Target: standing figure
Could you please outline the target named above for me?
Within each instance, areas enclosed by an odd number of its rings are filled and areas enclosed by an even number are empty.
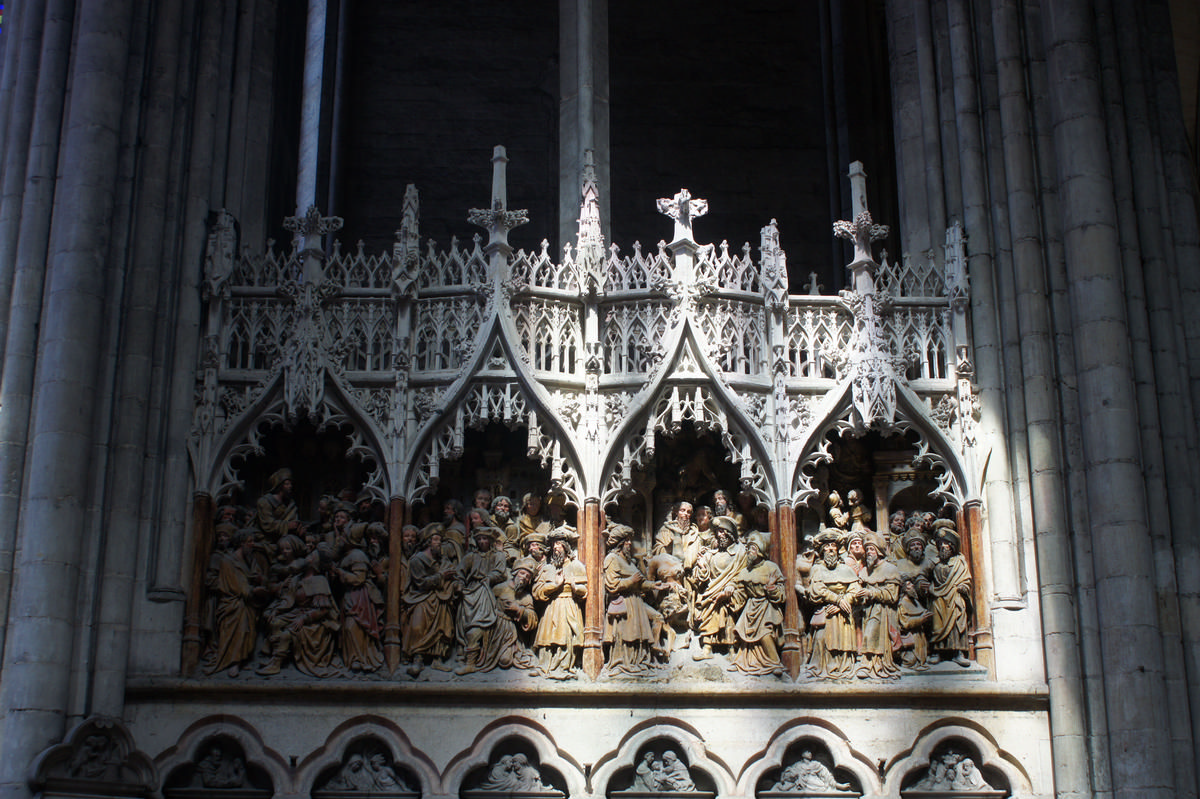
[[[696,631],[700,637],[701,649],[693,655],[693,660],[704,660],[713,657],[713,646],[729,646],[735,642],[733,629],[736,618],[734,599],[737,587],[736,581],[746,562],[745,548],[738,543],[736,521],[725,515],[713,520],[718,549],[701,553],[693,570],[698,592],[693,609]]]
[[[838,491],[834,490],[829,493],[827,500],[829,507],[828,513],[833,527],[839,530],[848,530],[850,526],[850,515],[842,506],[842,500]]]
[[[884,559],[887,546],[882,536],[872,531],[866,537],[865,552],[865,566],[859,574],[860,585],[855,592],[855,599],[862,609],[862,638],[860,650],[863,660],[859,667],[858,676],[894,679],[900,675],[893,657],[893,641],[898,635],[897,608],[899,596],[900,576],[897,566]]]
[[[455,670],[459,675],[511,666],[513,650],[517,640],[516,629],[509,619],[502,614],[494,588],[504,582],[507,576],[507,561],[502,551],[494,546],[500,532],[493,527],[479,527],[474,530],[475,549],[468,552],[458,564],[456,578],[461,585],[461,597],[457,617],[457,635],[463,645],[462,664]]]
[[[933,615],[924,605],[914,579],[910,577],[902,577],[901,592],[897,615],[897,623],[900,630],[899,651],[902,665],[921,671],[928,669],[928,627]]]
[[[546,603],[533,645],[542,669],[553,679],[565,679],[574,675],[583,642],[583,621],[582,603],[588,592],[586,568],[575,558],[569,539],[569,528],[561,527],[552,532],[550,553],[547,562],[542,565],[535,579],[533,593],[535,600]]]
[[[205,673],[212,674],[227,668],[230,677],[236,677],[245,663],[253,655],[257,636],[258,610],[270,594],[263,584],[264,576],[253,569],[251,559],[254,547],[253,530],[242,529],[232,535],[230,549],[214,553],[208,567],[206,586],[215,599],[212,651]]]
[[[784,617],[782,610],[786,595],[786,580],[778,565],[766,559],[765,555],[769,548],[769,533],[751,532],[746,545],[746,565],[737,578],[737,601],[742,607],[733,631],[737,637],[731,667],[746,674],[763,675],[783,675],[783,668],[779,655],[778,642]]]
[[[502,532],[502,546],[510,562],[514,561],[521,556],[521,543],[519,527],[512,514],[512,501],[506,496],[501,495],[494,497],[491,507],[492,524]]]
[[[858,576],[839,556],[839,542],[841,537],[837,530],[828,528],[819,532],[814,542],[822,558],[813,564],[810,572],[809,595],[818,606],[812,625],[820,628],[813,641],[812,665],[819,676],[838,678],[848,676],[853,670],[857,649],[857,635],[852,610],[852,600],[859,583]]]
[[[966,656],[969,646],[969,600],[971,592],[971,579],[965,558],[959,553],[960,539],[953,527],[942,527],[936,540],[940,560],[934,567],[931,588],[932,631],[929,640],[930,648],[940,654],[941,659],[950,659],[958,665],[965,667],[971,665]]]
[[[604,562],[604,579],[606,602],[604,641],[608,646],[606,669],[608,673],[645,674],[651,666],[652,650],[658,642],[657,628],[661,628],[661,616],[646,605],[642,598],[645,577],[632,558],[632,528],[618,524],[610,527],[607,536],[608,553]]]
[[[444,668],[443,661],[448,657],[454,637],[453,601],[458,584],[454,579],[455,571],[454,564],[444,557],[440,525],[431,525],[427,530],[423,549],[411,558],[409,565],[409,585],[402,598],[408,621],[402,632],[402,651],[412,660],[407,670],[412,677],[418,676],[426,659],[431,660],[435,668]]]
[[[347,543],[348,549],[334,572],[343,586],[341,644],[344,664],[353,672],[374,672],[382,666],[384,661],[382,645],[383,611],[384,602],[382,593],[374,578],[370,560],[363,547],[366,524],[360,522],[352,526]]]
[[[548,532],[548,528],[542,528],[543,520],[541,515],[542,503],[542,497],[538,494],[530,492],[523,496],[519,515],[517,520],[518,534],[518,540],[523,544],[525,538],[530,534],[536,531]]]

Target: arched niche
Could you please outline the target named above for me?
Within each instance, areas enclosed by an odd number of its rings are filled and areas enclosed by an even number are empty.
[[[681,501],[691,502],[696,509],[703,505],[711,505],[714,491],[726,491],[733,503],[737,501],[740,472],[722,438],[721,431],[701,428],[690,420],[683,420],[675,430],[657,432],[654,454],[645,465],[634,470],[633,479],[628,492],[605,508],[610,520],[630,525],[640,537],[635,543],[635,549],[649,553],[654,532],[667,520],[673,508]]]
[[[587,793],[585,776],[579,764],[568,758],[555,744],[546,731],[536,724],[521,720],[501,720],[489,726],[477,737],[471,749],[455,757],[444,771],[442,779],[443,793],[463,799],[492,799],[501,795],[507,799],[561,799],[566,796],[580,796]]]
[[[822,525],[833,526],[829,514],[829,497],[834,491],[841,498],[843,510],[848,511],[850,491],[856,492],[868,517],[864,521],[869,529],[887,533],[890,516],[900,510],[907,516],[916,512],[942,514],[947,508],[945,497],[938,494],[946,479],[944,466],[920,461],[923,448],[918,432],[912,427],[887,434],[872,430],[862,435],[853,435],[848,431],[829,430],[801,466],[812,492],[809,500],[797,507],[797,524],[802,536],[815,535]]]
[[[288,468],[293,472],[294,497],[301,520],[317,520],[323,511],[322,498],[339,498],[355,504],[369,483],[377,464],[354,448],[354,428],[348,423],[317,426],[305,418],[292,424],[263,422],[256,434],[254,450],[233,457],[240,461],[237,471],[241,487],[232,487],[217,500],[219,504],[239,505],[252,510],[258,498],[267,492],[271,475],[280,468]],[[372,501],[377,513],[381,508],[375,497]]]
[[[627,735],[616,751],[601,758],[593,773],[592,782],[596,794],[612,799],[643,799],[650,796],[709,798],[731,794],[734,789],[734,780],[725,764],[711,756],[700,737],[690,729],[673,723],[651,720]],[[661,761],[667,751],[674,753],[693,784],[692,790],[673,790],[670,783],[661,783],[659,788],[647,788],[646,770],[648,765],[652,769],[655,757]],[[639,766],[643,775],[639,781]]]
[[[441,519],[447,501],[458,500],[469,510],[476,490],[487,489],[494,496],[506,496],[512,501],[514,518],[519,515],[522,495],[532,492],[545,496],[550,492],[551,480],[550,470],[528,455],[528,429],[523,425],[511,427],[499,422],[490,422],[478,429],[464,429],[461,454],[453,458],[441,458],[436,488],[424,494],[412,504],[412,518],[419,527]],[[566,506],[568,523],[574,524],[577,510],[573,504]]]
[[[162,788],[163,799],[205,799],[209,797],[226,797],[240,799],[267,799],[289,785],[289,773],[281,758],[263,747],[256,733],[247,727],[227,722],[208,724],[202,722],[187,730],[178,744],[157,759],[158,768],[165,776]]]
[[[299,788],[316,799],[338,799],[343,796],[361,796],[366,791],[375,796],[397,799],[414,799],[439,793],[440,779],[435,767],[424,754],[413,750],[407,736],[389,720],[375,717],[361,717],[348,720],[335,729],[323,747],[305,758],[298,769],[296,782]],[[353,788],[346,786],[354,780],[346,779],[355,773],[355,763],[361,764],[362,782]]]
[[[1002,750],[990,734],[973,723],[946,720],[922,732],[912,748],[893,760],[886,769],[883,787],[885,794],[908,799],[1016,799],[1033,795],[1028,775],[1015,758]]]
[[[789,799],[793,797],[849,797],[878,794],[879,779],[875,768],[866,756],[852,749],[842,733],[819,719],[795,721],[777,732],[763,752],[750,761],[738,780],[738,794],[759,799]]]

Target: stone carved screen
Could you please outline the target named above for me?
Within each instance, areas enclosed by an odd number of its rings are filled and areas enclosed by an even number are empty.
[[[872,261],[871,242],[882,228],[865,213],[835,229],[856,244],[852,291],[789,295],[778,225],[763,227],[761,248],[698,245],[690,221],[709,207],[685,191],[658,204],[675,222],[675,239],[652,254],[603,249],[591,179],[587,179],[577,247],[556,264],[547,251],[513,253],[504,235],[526,218],[499,200],[470,218],[489,232],[466,247],[417,247],[417,193],[410,191],[393,252],[372,255],[322,243],[341,221],[315,212],[289,221],[298,238],[290,253],[238,254],[231,221],[222,215],[211,235],[205,287],[211,345],[200,370],[192,454],[198,484],[196,564],[185,639],[184,672],[239,679],[354,679],[451,683],[610,680],[768,681],[773,684],[856,679],[887,681],[929,673],[986,678],[979,654],[978,500],[970,494],[976,409],[962,324],[961,286],[946,287],[953,264]]]

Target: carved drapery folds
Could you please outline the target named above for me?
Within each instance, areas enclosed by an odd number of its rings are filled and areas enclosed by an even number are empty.
[[[695,242],[692,221],[709,207],[686,189],[657,203],[675,229],[648,254],[635,242],[628,256],[602,238],[594,177],[585,165],[578,239],[557,262],[545,242],[536,252],[511,251],[506,232],[528,221],[526,212],[507,209],[504,149],[496,148],[491,206],[471,211],[470,220],[488,231],[465,246],[420,246],[418,197],[410,187],[392,250],[374,255],[324,240],[342,221],[313,210],[288,222],[296,237],[289,252],[237,252],[234,221],[224,211],[214,217],[203,285],[207,317],[190,448],[199,492],[214,499],[240,482],[234,461],[262,453],[262,430],[304,423],[347,430],[349,451],[374,465],[362,490],[376,499],[402,498],[410,506],[456,491],[465,498],[476,486],[443,486],[445,463],[463,458],[471,433],[499,427],[523,437],[525,456],[544,470],[543,490],[579,510],[591,499],[606,509],[636,491],[647,506],[642,528],[631,537],[642,548],[659,521],[645,474],[667,441],[709,435],[723,449],[735,491],[747,498],[746,517],[784,505],[819,504],[829,492],[813,475],[831,463],[830,437],[912,435],[912,465],[938,475],[929,495],[956,508],[971,499],[977,404],[971,379],[962,229],[950,229],[942,259],[876,261],[871,246],[887,230],[869,217],[861,167],[851,171],[855,219],[835,224],[835,233],[854,243],[850,287],[839,294],[788,294],[787,258],[775,220],[763,228],[759,251]],[[729,593],[741,597],[722,615],[718,650],[743,674],[776,675],[783,603],[779,580],[794,573],[793,563],[774,564],[779,551],[766,516],[737,531],[727,558]],[[332,556],[301,540],[300,561],[316,552],[314,570],[329,579],[331,607],[324,620],[341,632],[353,616],[343,602],[355,580],[345,541]],[[667,662],[662,604],[675,589],[634,556],[624,579],[647,582],[653,640],[645,642],[655,664]],[[603,544],[584,554],[581,530],[561,536],[590,575],[591,602],[608,602],[597,582],[605,553]],[[409,624],[401,601],[362,599],[363,630],[388,617],[394,630]],[[527,544],[498,522],[494,546],[507,554],[500,583],[513,577]],[[442,536],[458,564],[476,543],[446,519]],[[741,579],[753,532],[769,536],[756,543],[758,578]],[[683,551],[677,554],[692,603],[704,599]],[[596,617],[589,620],[589,646],[613,657]],[[278,535],[256,553],[264,572],[279,555]],[[536,624],[529,620],[517,638],[532,651]],[[404,558],[420,552],[431,532],[422,527]],[[539,533],[548,547],[551,533],[575,520],[561,519]],[[540,561],[526,568],[532,593],[542,568]],[[259,616],[277,596],[249,601]],[[531,613],[544,614],[547,600],[534,599]],[[386,579],[370,576],[382,598]]]

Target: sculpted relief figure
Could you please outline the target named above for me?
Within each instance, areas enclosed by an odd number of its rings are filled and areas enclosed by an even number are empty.
[[[574,556],[569,528],[561,527],[551,533],[549,558],[540,568],[534,582],[533,595],[537,601],[546,603],[533,645],[542,670],[553,679],[565,679],[575,675],[583,642],[583,620],[582,603],[588,592],[586,569]]]
[[[906,790],[915,790],[935,792],[965,792],[994,790],[992,786],[985,780],[972,759],[955,749],[949,749],[931,761],[928,771],[924,777]]]
[[[960,539],[951,521],[939,530],[937,538],[939,561],[934,567],[930,588],[932,619],[932,629],[929,639],[930,648],[939,653],[942,659],[948,659],[961,666],[971,665],[966,656],[969,646],[969,602],[971,594],[971,579],[965,558],[959,553]]]
[[[496,545],[500,532],[494,527],[478,527],[473,533],[475,548],[467,553],[458,565],[456,578],[461,585],[457,619],[458,639],[463,643],[462,664],[455,670],[459,675],[516,665],[529,666],[529,662],[517,656],[524,651],[519,645],[514,617],[502,607],[499,590],[508,580],[506,556]],[[510,585],[505,593],[518,607],[517,617],[529,621],[517,598],[517,587]]]
[[[269,631],[267,642],[270,650],[270,659],[255,671],[261,675],[271,675],[279,673],[287,659],[291,658],[302,673],[316,677],[330,676],[336,673],[333,663],[336,634],[340,627],[339,615],[328,580],[320,571],[324,550],[317,549],[306,556],[295,558],[296,553],[303,553],[303,543],[295,536],[288,534],[280,539],[278,557],[274,574],[281,578],[275,585],[276,598],[263,614]]]
[[[444,661],[449,656],[455,633],[452,601],[458,586],[454,564],[445,557],[440,525],[427,528],[423,549],[412,557],[409,566],[409,587],[401,599],[406,607],[408,623],[402,630],[402,649],[412,659],[407,671],[413,678],[419,675],[427,659],[437,668],[445,668]]]
[[[673,505],[671,517],[660,527],[655,537],[651,555],[670,554],[683,560],[687,547],[693,546],[698,538],[698,532],[696,527],[692,522],[693,507],[691,503],[683,501]]]
[[[862,642],[859,650],[864,660],[859,667],[858,676],[894,679],[900,675],[893,658],[893,641],[898,635],[897,609],[900,586],[900,575],[896,566],[884,559],[887,547],[883,537],[877,533],[868,532],[865,541],[864,567],[858,576],[860,583],[854,594],[856,602],[862,606]]]
[[[491,767],[487,777],[476,790],[512,794],[543,794],[552,793],[562,795],[559,791],[543,782],[540,770],[524,753],[503,754]]]
[[[732,667],[744,673],[759,675],[783,675],[783,669],[779,654],[779,638],[782,628],[786,586],[786,580],[778,565],[764,558],[769,548],[769,534],[758,532],[749,534],[746,546],[746,565],[737,578],[737,602],[741,608],[734,630],[737,639],[732,659]]]
[[[350,791],[368,793],[407,793],[413,791],[389,763],[389,758],[382,746],[370,745],[361,751],[350,754],[341,768],[320,790],[339,791]]]
[[[618,524],[610,527],[607,535],[608,553],[604,562],[604,579],[606,600],[604,642],[607,646],[606,672],[631,675],[644,674],[650,669],[653,650],[657,647],[662,621],[661,615],[642,600],[645,577],[632,558],[632,528]]]
[[[817,630],[813,643],[812,665],[817,675],[834,678],[848,676],[854,668],[857,649],[857,638],[852,609],[852,601],[859,584],[858,574],[839,556],[839,535],[837,530],[827,529],[818,534],[814,541],[822,558],[814,563],[810,572],[809,594],[818,607],[811,622]]]
[[[701,640],[701,650],[693,656],[696,660],[712,658],[714,646],[727,647],[735,643],[734,628],[737,608],[733,605],[737,586],[736,581],[746,562],[745,550],[737,541],[736,523],[729,517],[722,516],[713,521],[717,549],[702,551],[698,557],[694,572],[697,594],[694,605],[695,628]]]
[[[837,782],[831,770],[823,763],[814,757],[812,750],[806,748],[802,753],[800,759],[783,770],[777,783],[771,788],[771,792],[802,794],[816,792],[847,791],[851,790],[851,784]]]
[[[383,595],[377,582],[370,559],[365,550],[367,523],[357,523],[349,530],[346,553],[334,571],[343,588],[341,641],[343,658],[346,667],[353,671],[374,672],[383,665],[382,633],[383,623]]]
[[[231,537],[231,549],[215,552],[211,558],[206,576],[206,586],[214,600],[213,639],[208,663],[204,672],[211,674],[227,669],[230,676],[237,676],[241,669],[253,655],[257,638],[257,627],[260,608],[268,596],[264,583],[264,575],[257,571],[253,562],[254,541],[252,529],[241,529]]]
[[[196,763],[195,770],[190,787],[195,788],[222,789],[232,789],[244,787],[246,780],[246,773],[244,760],[219,743],[214,742],[205,746],[205,753],[201,760]]]

